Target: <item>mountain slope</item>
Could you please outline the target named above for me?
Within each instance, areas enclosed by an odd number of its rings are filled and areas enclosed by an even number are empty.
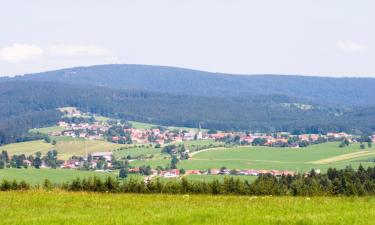
[[[80,67],[20,76],[13,78],[2,78],[0,81],[12,80],[17,81],[49,81],[73,84],[78,84],[100,86],[123,89],[132,89],[177,94],[213,97],[224,97],[229,96],[236,97],[240,96],[273,95],[286,95],[291,97],[302,98],[309,102],[319,104],[341,106],[375,106],[375,79],[371,78],[337,78],[317,77],[274,75],[253,75],[249,76],[214,73],[170,67],[138,65],[99,65],[101,66]]]

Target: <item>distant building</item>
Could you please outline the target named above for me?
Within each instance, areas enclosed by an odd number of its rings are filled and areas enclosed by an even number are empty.
[[[111,161],[112,157],[112,152],[93,152],[95,153],[91,153],[91,157],[95,160],[97,160],[101,158],[102,157],[107,161]]]

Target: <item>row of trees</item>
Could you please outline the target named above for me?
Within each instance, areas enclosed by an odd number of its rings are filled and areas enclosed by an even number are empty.
[[[278,195],[301,196],[352,196],[375,195],[375,167],[364,169],[361,165],[356,171],[349,167],[341,170],[333,169],[328,169],[327,174],[317,174],[313,170],[309,173],[304,175],[300,174],[295,176],[286,176],[276,177],[269,174],[261,175],[253,182],[245,181],[238,179],[230,178],[226,178],[222,181],[216,180],[209,182],[204,182],[190,181],[185,178],[175,181],[163,181],[156,179],[146,182],[142,180],[131,179],[119,180],[112,177],[108,177],[103,180],[96,177],[92,177],[83,179],[77,178],[69,182],[57,185],[53,185],[50,181],[45,180],[42,187],[50,189],[54,187],[70,191],[110,192],[115,193],[156,193],[179,194],[214,194],[257,195]],[[3,180],[0,184],[0,191],[13,190],[26,190],[33,186],[23,181],[21,182]]]
[[[46,155],[42,156],[42,152],[36,152],[35,155],[31,155],[27,156],[24,154],[16,155],[16,154],[9,157],[9,155],[7,151],[2,151],[0,157],[0,169],[4,169],[6,167],[11,168],[9,167],[16,168],[26,168],[30,166],[39,169],[43,164],[47,167],[53,168],[57,168],[63,164],[63,160],[58,160],[57,157],[58,153],[57,150],[49,150]]]
[[[216,180],[209,182],[204,182],[190,181],[185,178],[177,181],[163,181],[156,179],[148,182],[132,179],[128,179],[120,181],[112,177],[102,180],[96,177],[85,179],[76,178],[75,180],[56,186],[65,190],[74,191],[115,192],[113,193],[157,193],[180,194],[225,194],[248,195],[278,195],[301,196],[332,196],[341,195],[352,196],[375,195],[375,167],[366,169],[361,166],[356,171],[349,167],[341,170],[333,169],[329,169],[326,174],[318,174],[313,170],[309,173],[305,175],[301,174],[294,176],[286,176],[276,177],[269,174],[261,175],[253,182],[245,181],[238,179],[230,178],[226,178],[222,181]]]

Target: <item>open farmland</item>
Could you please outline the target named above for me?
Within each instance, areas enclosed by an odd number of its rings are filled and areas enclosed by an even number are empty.
[[[0,147],[0,151],[5,150],[11,155],[18,154],[22,154],[29,155],[34,154],[39,151],[43,154],[47,153],[50,149],[56,149],[59,155],[58,157],[65,160],[74,155],[79,156],[83,156],[87,153],[102,151],[111,151],[117,148],[121,147],[121,145],[108,142],[104,141],[95,140],[75,139],[68,137],[56,137],[57,142],[56,146],[53,145],[42,140],[10,144]]]
[[[0,192],[0,200],[5,207],[0,207],[0,220],[5,224],[94,224],[152,224],[156,225],[173,224],[210,224],[225,225],[232,224],[265,225],[277,224],[282,225],[311,225],[325,225],[329,224],[342,225],[367,225],[372,223],[375,212],[375,198],[371,197],[354,198],[340,197],[256,197],[222,196],[166,195],[116,194],[74,193],[59,191],[48,192],[35,190],[22,192]]]
[[[152,156],[150,155],[157,156],[161,154],[161,148],[156,148],[149,146],[128,146],[127,148],[123,148],[117,149],[113,151],[115,157],[117,158],[121,158],[126,157],[129,155],[132,157],[147,156]]]
[[[287,170],[303,172],[313,169],[319,169],[324,171],[330,167],[343,168],[350,165],[356,168],[361,164],[364,166],[374,166],[375,152],[375,148],[363,150],[360,150],[359,144],[352,144],[348,147],[344,148],[339,148],[337,142],[327,143],[309,146],[305,148],[283,148],[261,147],[247,146],[226,148],[220,147],[202,150],[198,152],[194,152],[189,160],[182,160],[177,164],[179,168],[190,169],[197,169],[206,170],[210,168],[214,168],[218,169],[224,166],[231,169],[248,169]],[[165,159],[151,159],[147,160],[138,160],[131,163],[133,165],[149,165],[154,167],[159,166],[164,166],[171,160]]]
[[[45,134],[47,134],[51,132],[59,132],[64,130],[65,128],[58,126],[49,126],[51,127],[37,128],[31,129],[30,132],[37,132]]]
[[[219,168],[224,165],[229,168],[244,169],[248,168],[255,169],[270,169],[283,170],[306,171],[313,168],[325,170],[329,167],[333,167],[342,168],[348,165],[356,167],[361,163],[366,166],[373,166],[375,163],[364,159],[371,158],[375,158],[375,150],[370,149],[366,151],[360,150],[359,144],[353,144],[346,148],[339,148],[337,143],[323,143],[325,144],[314,145],[304,148],[297,148],[299,149],[289,148],[251,147],[246,147],[220,148],[199,152],[193,155],[191,159],[187,161],[182,161],[179,166],[186,169],[194,168],[198,169]]]

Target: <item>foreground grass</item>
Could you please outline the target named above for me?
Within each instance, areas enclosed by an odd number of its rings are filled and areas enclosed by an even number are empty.
[[[296,225],[319,224],[326,225],[333,224],[369,225],[373,223],[373,216],[375,212],[375,198],[371,197],[357,198],[335,197],[317,197],[311,198],[297,197],[259,197],[215,196],[161,195],[113,194],[83,193],[71,193],[53,190],[49,192],[36,190],[24,192],[0,192],[0,220],[2,224],[138,224],[218,224],[255,224],[259,225],[274,224]]]

